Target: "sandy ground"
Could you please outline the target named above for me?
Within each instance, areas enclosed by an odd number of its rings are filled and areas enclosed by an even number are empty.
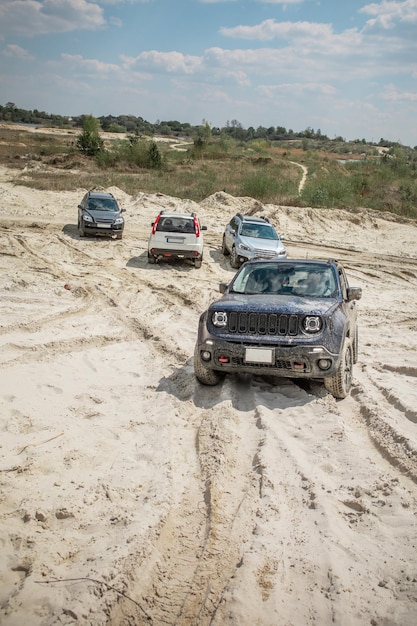
[[[0,170],[0,623],[5,626],[80,624],[85,625],[224,626],[415,626],[417,619],[417,332],[416,309],[417,269],[417,223],[366,210],[353,214],[342,211],[266,206],[261,208],[286,238],[290,257],[337,258],[344,262],[351,284],[364,289],[359,305],[360,352],[351,396],[338,402],[319,385],[269,377],[229,377],[217,388],[200,387],[193,374],[192,359],[199,315],[218,294],[218,283],[234,275],[220,248],[223,226],[236,211],[253,211],[257,206],[254,200],[217,193],[198,205],[162,195],[126,195],[118,189],[110,189],[126,209],[126,231],[122,241],[77,237],[77,205],[85,191],[57,193],[37,191],[12,184],[12,171]],[[197,210],[207,229],[203,267],[199,271],[186,263],[147,265],[146,250],[151,221],[160,209]]]

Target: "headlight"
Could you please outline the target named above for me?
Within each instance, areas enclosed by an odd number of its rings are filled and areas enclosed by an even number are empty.
[[[114,223],[116,224],[120,224],[124,222],[124,218],[123,217],[120,217],[116,218]]]
[[[306,316],[303,321],[303,327],[306,332],[311,333],[316,333],[321,331],[323,325],[321,317],[317,316]]]
[[[83,215],[83,220],[87,222],[93,222],[93,221],[92,217],[86,214]]]
[[[222,328],[226,326],[227,324],[227,314],[226,312],[222,312],[218,311],[220,312],[214,312],[212,316],[212,322],[214,326]]]
[[[245,245],[241,243],[237,246],[242,250],[249,251],[252,249],[250,247]]]

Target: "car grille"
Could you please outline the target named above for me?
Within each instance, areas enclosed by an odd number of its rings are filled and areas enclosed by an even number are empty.
[[[229,312],[227,317],[228,323],[228,332],[232,334],[241,335],[284,336],[297,336],[299,333],[301,319],[300,316],[293,314],[282,314],[251,312]]]
[[[254,249],[254,257],[262,259],[262,258],[266,259],[267,258],[275,258],[276,254],[276,252],[272,250]]]

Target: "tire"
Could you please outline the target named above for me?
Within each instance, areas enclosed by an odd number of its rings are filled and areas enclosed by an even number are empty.
[[[346,339],[344,345],[338,370],[334,376],[324,379],[324,385],[327,391],[328,391],[337,399],[343,399],[349,394],[352,382],[353,366],[353,351],[351,339]]]
[[[81,221],[79,221],[78,224],[78,228],[79,236],[81,237],[86,237],[84,227]]]
[[[156,261],[155,257],[148,252],[148,256],[147,259],[149,264],[155,264],[156,262]]]
[[[225,243],[225,236],[223,236],[222,242],[222,246],[221,250],[223,255],[225,256],[229,256],[230,255],[229,251],[226,246]]]
[[[208,369],[202,365],[198,344],[197,346],[196,344],[194,354],[194,372],[196,377],[198,381],[204,385],[213,386],[218,384],[224,376],[221,372],[218,372],[214,370]]]
[[[194,263],[194,267],[197,269],[200,269],[202,265],[202,257],[199,259],[195,259]]]
[[[235,245],[232,249],[230,257],[230,264],[232,268],[237,269],[240,267],[240,263],[236,253],[236,250]]]
[[[119,240],[121,240],[123,236],[123,235],[124,234],[120,233],[116,235],[116,239]]]

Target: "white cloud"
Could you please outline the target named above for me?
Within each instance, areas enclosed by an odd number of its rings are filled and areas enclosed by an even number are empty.
[[[415,92],[404,91],[400,91],[392,84],[388,84],[381,94],[381,98],[388,101],[397,102],[404,102],[417,103],[417,88]]]
[[[373,3],[366,5],[360,9],[360,13],[376,16],[368,22],[367,27],[379,27],[385,30],[391,29],[400,24],[417,24],[417,0],[407,0],[400,2],[389,0],[384,0],[379,3]]]
[[[102,28],[105,24],[102,8],[97,4],[83,0],[1,0],[0,7],[0,36],[4,37],[13,34],[29,36],[51,33],[66,32],[77,30],[93,30]]]
[[[306,0],[256,0],[257,2],[267,4],[274,4],[287,5],[303,3]]]
[[[331,25],[327,24],[307,22],[278,22],[273,19],[267,19],[259,24],[252,26],[239,26],[228,28],[224,27],[220,29],[221,34],[232,38],[253,40],[268,41],[279,39],[295,39],[299,38],[318,39],[327,38],[332,35],[332,29]]]
[[[116,64],[105,63],[95,59],[86,59],[79,55],[62,54],[61,58],[63,62],[71,66],[73,69],[82,70],[88,73],[98,74],[102,77],[111,73],[118,73],[120,70],[120,66]]]
[[[35,58],[29,54],[28,51],[17,45],[13,44],[8,44],[5,48],[2,53],[6,57],[24,60],[32,60]]]
[[[146,71],[154,71],[159,72],[163,71],[168,73],[191,74],[200,68],[201,64],[201,57],[195,56],[185,55],[179,52],[174,51],[170,52],[161,52],[153,50],[141,52],[134,60],[135,65],[146,67]]]
[[[308,96],[312,94],[328,96],[335,96],[338,92],[336,88],[330,84],[313,82],[297,82],[295,83],[285,83],[274,85],[260,85],[259,90],[270,97],[275,98],[278,93],[286,96],[299,97]]]

